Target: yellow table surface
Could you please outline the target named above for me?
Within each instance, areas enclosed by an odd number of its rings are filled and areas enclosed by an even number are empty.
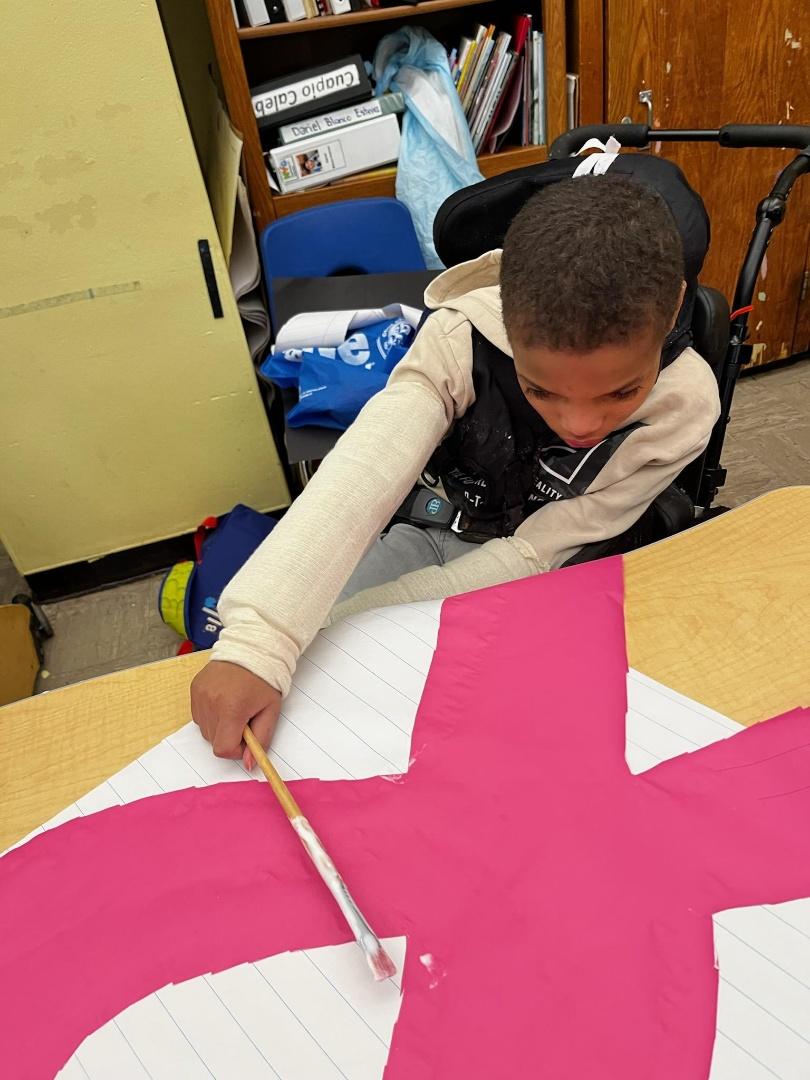
[[[746,725],[810,702],[810,486],[779,490],[697,528],[625,556],[626,616],[629,662],[634,668]],[[207,653],[198,653],[105,676],[0,708],[0,850],[22,837],[190,720],[188,689],[193,676],[207,660]]]

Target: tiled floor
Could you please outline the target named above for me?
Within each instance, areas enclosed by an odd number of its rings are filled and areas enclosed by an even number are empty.
[[[774,488],[810,483],[810,360],[792,366],[742,380],[735,395],[733,419],[725,445],[724,462],[730,475],[718,502],[735,507]],[[46,645],[46,663],[38,687],[46,690],[116,670],[169,657],[176,652],[180,639],[161,622],[157,609],[157,596],[160,576],[45,607],[55,635]],[[0,602],[6,602],[25,587],[5,553],[0,548]]]

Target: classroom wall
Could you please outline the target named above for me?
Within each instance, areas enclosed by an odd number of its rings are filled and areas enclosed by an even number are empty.
[[[150,0],[86,0],[80,5],[50,3],[10,6],[4,16],[5,93],[0,98],[4,150],[0,186],[0,537],[23,574],[184,533],[209,514],[223,513],[240,500],[266,511],[287,504],[288,494],[261,402],[156,7]],[[214,319],[196,242],[209,240],[225,317]]]

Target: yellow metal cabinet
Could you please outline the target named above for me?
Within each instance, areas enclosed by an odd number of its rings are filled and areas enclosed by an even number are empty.
[[[0,537],[21,573],[32,573],[191,531],[206,515],[224,512],[240,500],[265,511],[288,504],[288,492],[263,409],[158,14],[151,0],[86,0],[82,4],[44,3],[10,6],[4,16],[4,90],[0,97],[0,440]],[[209,243],[223,314],[215,319],[197,248],[203,238]]]

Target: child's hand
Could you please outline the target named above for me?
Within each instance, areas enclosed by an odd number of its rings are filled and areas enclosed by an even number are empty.
[[[211,661],[197,674],[191,685],[191,701],[192,717],[218,757],[234,759],[242,758],[246,768],[250,771],[255,763],[253,757],[243,743],[243,728],[249,723],[256,737],[267,750],[279,716],[281,700],[281,693],[262,679],[238,665],[220,661]]]

